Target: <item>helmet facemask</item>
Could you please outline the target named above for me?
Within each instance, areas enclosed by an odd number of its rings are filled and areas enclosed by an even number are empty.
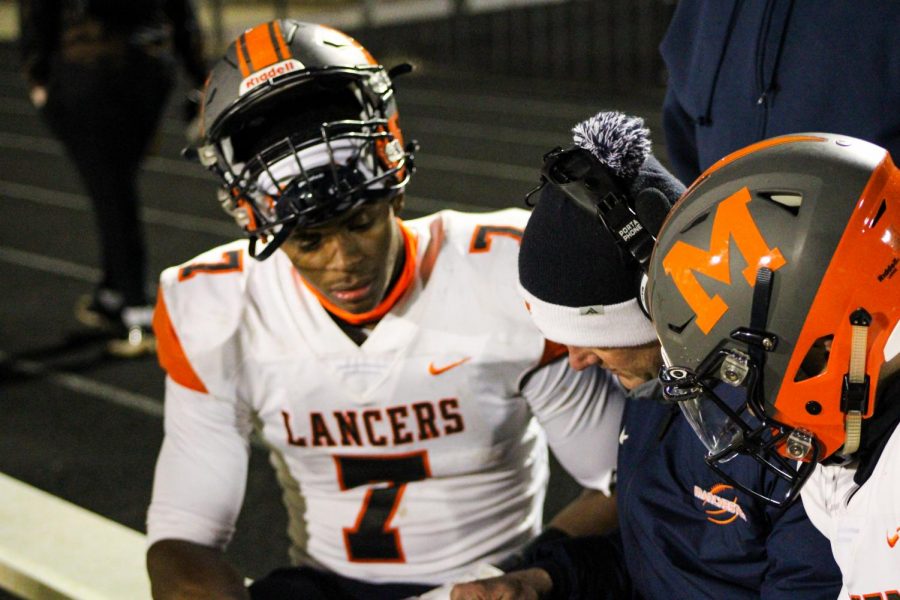
[[[722,340],[695,370],[680,366],[673,366],[664,351],[664,366],[659,373],[665,400],[676,402],[697,436],[707,449],[706,463],[718,474],[732,485],[759,500],[783,508],[793,503],[820,458],[821,449],[814,437],[803,429],[796,429],[778,421],[767,414],[763,382],[766,353],[776,349],[778,336],[761,328],[767,316],[770,289],[775,273],[764,267],[759,269],[754,294],[751,326],[735,329],[728,340]],[[770,489],[762,490],[735,479],[721,466],[739,455],[750,456],[766,470],[777,477]],[[807,461],[798,463],[783,456],[784,448],[794,459]]]

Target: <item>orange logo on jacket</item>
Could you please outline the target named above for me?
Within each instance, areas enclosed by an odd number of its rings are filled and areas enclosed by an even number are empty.
[[[729,308],[718,294],[710,297],[696,277],[695,271],[730,286],[730,242],[732,238],[748,266],[741,272],[751,287],[755,285],[757,269],[763,265],[774,271],[785,265],[786,261],[778,248],[769,248],[747,207],[751,199],[748,187],[744,187],[721,202],[716,208],[708,251],[680,241],[676,242],[663,259],[664,272],[671,276],[679,292],[696,315],[696,325],[707,335]]]
[[[731,523],[739,517],[746,522],[747,518],[738,501],[737,495],[732,500],[728,500],[718,495],[722,492],[733,489],[732,486],[724,484],[716,484],[711,487],[709,491],[703,489],[695,485],[693,490],[695,498],[702,501],[702,506],[711,505],[711,508],[704,509],[708,521],[718,525],[726,525]]]

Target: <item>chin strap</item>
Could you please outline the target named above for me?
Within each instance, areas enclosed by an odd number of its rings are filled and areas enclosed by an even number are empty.
[[[261,261],[266,259],[278,249],[291,233],[295,225],[292,221],[283,224],[276,234],[263,236],[254,235],[250,237],[248,250],[251,257],[257,260]],[[265,243],[258,249],[257,245],[258,241]]]
[[[866,351],[868,339],[868,329],[871,323],[871,316],[864,308],[859,308],[850,315],[851,332],[851,348],[849,370],[844,379],[841,402],[841,410],[846,413],[845,422],[845,443],[839,453],[844,456],[853,455],[859,448],[861,435],[862,415],[868,410],[869,378],[865,371],[866,363]]]

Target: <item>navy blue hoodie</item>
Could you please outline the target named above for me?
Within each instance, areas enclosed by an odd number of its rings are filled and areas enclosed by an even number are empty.
[[[663,121],[668,152],[674,172],[686,185],[717,160],[738,149],[767,137],[806,131],[824,131],[862,138],[887,148],[898,163],[900,158],[900,2],[885,0],[680,0],[660,49],[670,75],[664,107]]]
[[[725,483],[704,461],[706,451],[677,407],[662,402],[659,383],[653,380],[628,393],[619,440],[617,499],[621,532],[612,535],[564,539],[539,548],[530,565],[546,569],[554,582],[553,599],[615,600],[619,599],[752,600],[834,600],[841,589],[841,573],[833,558],[828,540],[811,524],[799,500],[783,514]],[[740,455],[722,466],[731,477],[771,494],[779,483],[750,457]]]

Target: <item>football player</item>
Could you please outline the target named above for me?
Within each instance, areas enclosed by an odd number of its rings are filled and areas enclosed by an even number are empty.
[[[734,487],[774,505],[787,506],[799,493],[811,520],[828,537],[844,578],[843,598],[896,598],[900,587],[900,411],[900,332],[897,327],[900,316],[900,172],[885,149],[855,138],[822,133],[808,133],[771,138],[730,155],[706,171],[676,206],[661,232],[650,266],[649,302],[668,365],[662,375],[668,396],[678,403],[706,448],[708,462]],[[727,462],[748,455],[785,485],[771,489],[729,477]],[[728,388],[744,390],[747,399],[739,405],[728,401],[719,390]]]
[[[657,376],[663,361],[656,332],[639,305],[640,266],[592,214],[585,213],[563,190],[578,184],[578,175],[560,187],[546,185],[523,235],[519,266],[520,283],[533,318],[547,338],[569,345],[569,360],[576,369],[606,368],[616,373],[629,392],[619,435],[617,491],[620,527],[618,534],[556,541],[529,554],[520,570],[494,579],[457,585],[452,600],[509,600],[523,598],[662,598],[774,600],[814,599],[832,600],[840,589],[840,573],[823,537],[812,524],[799,502],[782,511],[732,484],[734,478],[745,478],[754,488],[784,492],[787,487],[777,474],[768,473],[750,456],[737,456],[716,472],[708,468],[690,423],[681,417],[674,403],[665,401]],[[637,120],[603,112],[576,128],[576,139],[591,138],[590,150],[622,173],[617,179],[630,201],[656,196],[675,201],[684,188],[658,162],[627,139],[636,137]],[[639,236],[636,227],[619,229]],[[654,231],[648,218],[641,223]],[[641,209],[642,201],[628,204]]]
[[[197,158],[224,182],[219,200],[250,238],[222,246],[163,272],[154,321],[161,365],[166,369],[165,430],[148,517],[148,567],[155,596],[247,597],[241,575],[222,558],[243,500],[251,431],[257,430],[271,450],[288,509],[292,567],[276,571],[250,586],[253,598],[404,598],[467,575],[478,563],[497,563],[514,554],[539,532],[547,473],[546,438],[568,471],[586,488],[600,521],[579,510],[564,510],[552,524],[564,533],[579,533],[580,523],[608,528],[615,519],[610,497],[622,396],[617,383],[602,370],[578,373],[567,368],[559,347],[544,341],[516,292],[517,247],[529,213],[518,208],[480,215],[447,211],[405,223],[397,218],[413,168],[412,145],[404,145],[391,78],[403,70],[385,71],[357,41],[329,27],[281,19],[246,30],[229,48],[207,79],[202,108],[204,132]]]

